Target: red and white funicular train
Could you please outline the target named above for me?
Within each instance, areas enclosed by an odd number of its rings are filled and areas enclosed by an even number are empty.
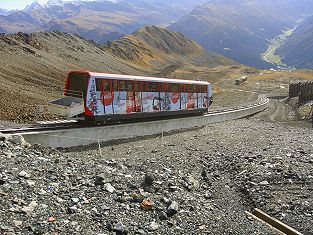
[[[105,122],[111,120],[115,120],[147,117],[192,114],[202,114],[207,112],[212,100],[212,91],[210,83],[202,81],[196,81],[162,78],[138,76],[113,74],[89,72],[73,71],[68,74],[64,92],[65,97],[77,97],[83,99],[84,109],[82,115],[88,120],[92,120],[96,122]]]

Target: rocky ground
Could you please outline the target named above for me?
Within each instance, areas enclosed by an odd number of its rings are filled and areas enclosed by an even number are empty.
[[[305,234],[313,234],[313,167],[312,130],[308,128],[263,121],[263,113],[252,118],[217,124],[195,130],[158,137],[112,144],[103,143],[101,150],[90,148],[66,150],[55,150],[37,146],[30,146],[19,139],[0,138],[0,234],[250,234],[276,234],[271,228],[246,215],[245,211],[256,207],[281,220]]]

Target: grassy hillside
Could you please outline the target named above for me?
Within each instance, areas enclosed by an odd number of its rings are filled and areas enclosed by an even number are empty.
[[[162,68],[173,65],[193,64],[199,66],[207,66],[211,67],[236,64],[237,63],[214,53],[209,52],[198,44],[179,33],[172,32],[163,28],[152,26],[146,26],[134,32],[133,34],[125,36],[120,39],[107,44],[106,49],[117,57],[121,58],[130,63],[150,68]]]

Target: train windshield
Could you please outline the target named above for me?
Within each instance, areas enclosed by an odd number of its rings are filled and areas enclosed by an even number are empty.
[[[89,77],[90,76],[86,74],[72,73],[68,75],[68,85],[65,91],[65,95],[68,96],[72,96],[81,98],[85,98],[86,96],[87,89]]]

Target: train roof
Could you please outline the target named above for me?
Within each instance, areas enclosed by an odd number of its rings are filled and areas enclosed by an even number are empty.
[[[154,82],[176,83],[181,84],[186,84],[203,85],[207,85],[211,83],[204,81],[195,81],[191,80],[175,79],[165,78],[151,77],[141,76],[127,75],[113,74],[105,73],[101,73],[86,71],[73,71],[69,73],[78,73],[87,74],[91,76],[91,77],[100,78],[107,78],[121,80],[141,81]]]

